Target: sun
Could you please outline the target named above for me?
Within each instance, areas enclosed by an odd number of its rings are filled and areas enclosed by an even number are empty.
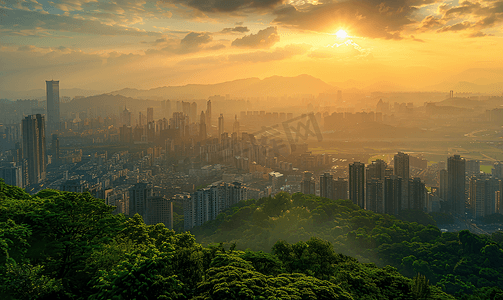
[[[347,32],[342,29],[341,29],[336,32],[336,36],[341,39],[344,39],[348,37],[348,36]]]

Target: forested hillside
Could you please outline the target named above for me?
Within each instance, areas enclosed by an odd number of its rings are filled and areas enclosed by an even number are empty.
[[[310,195],[279,193],[275,197],[244,201],[226,211],[213,221],[191,231],[201,243],[206,244],[223,242],[236,244],[238,249],[250,249],[254,251],[269,251],[277,246],[277,241],[282,240],[288,243],[296,243],[316,237],[331,243],[336,251],[357,258],[360,262],[373,263],[380,267],[392,266],[405,276],[412,277],[419,273],[448,293],[465,298],[469,295],[478,295],[474,299],[493,299],[496,294],[503,295],[503,232],[498,232],[490,236],[479,236],[466,231],[455,233],[441,233],[432,217],[420,211],[410,211],[399,217],[415,222],[403,221],[389,215],[383,215],[364,210],[346,200],[331,200]]]
[[[189,233],[176,233],[162,225],[146,226],[138,215],[132,218],[111,214],[112,208],[90,195],[47,190],[32,196],[15,187],[0,182],[0,299],[455,299],[441,290],[441,285],[431,285],[424,276],[414,274],[413,279],[404,276],[391,266],[379,267],[370,263],[362,263],[354,258],[338,253],[328,241],[320,238],[312,238],[293,243],[288,241],[293,235],[285,234],[286,240],[279,239],[266,251],[238,250],[241,246],[234,244],[214,244],[204,247]],[[274,217],[263,217],[265,228],[300,208],[294,209],[298,201],[322,203],[327,200],[298,195],[292,198],[283,194],[249,203],[237,210],[261,211],[266,215],[274,213]],[[348,218],[357,210],[346,202],[332,202],[333,211],[344,210]],[[464,241],[460,249],[473,259],[478,259],[477,246]],[[498,245],[491,247],[483,246],[484,253],[494,250],[490,259],[497,259],[501,251]],[[495,299],[502,293],[495,289],[486,289],[487,299]],[[240,227],[253,220],[242,214],[243,223],[235,223]],[[452,234],[451,248],[457,241],[457,236]],[[224,217],[218,228],[231,218]],[[341,225],[342,232],[352,229]],[[324,222],[328,222],[331,217],[327,215]]]

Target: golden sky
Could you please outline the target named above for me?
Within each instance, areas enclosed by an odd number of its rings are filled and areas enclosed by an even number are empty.
[[[311,75],[344,88],[344,82],[350,80],[355,85],[363,87],[382,84],[396,85],[398,89],[417,90],[444,82],[470,81],[479,84],[491,84],[503,82],[502,52],[503,0],[465,1],[401,0],[352,0],[340,1],[326,0],[166,0],[160,1],[138,0],[55,0],[51,1],[31,0],[0,0],[0,90],[27,90],[45,87],[45,80],[60,80],[60,88],[80,88],[108,91],[129,87],[147,89],[161,86],[194,83],[215,83],[236,79],[254,77]]]

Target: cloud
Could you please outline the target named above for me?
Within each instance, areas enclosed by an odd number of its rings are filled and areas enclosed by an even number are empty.
[[[422,42],[424,43],[425,41],[421,39],[416,38],[414,35],[410,35],[410,37],[413,41]]]
[[[344,60],[356,58],[358,59],[371,57],[370,49],[365,49],[352,40],[346,40],[345,42],[338,44],[338,43],[321,48],[316,49],[309,53],[309,57],[317,59],[327,59]]]
[[[89,20],[63,15],[57,15],[33,11],[17,10],[5,10],[1,18],[0,27],[5,35],[25,35],[22,31],[32,31],[36,29],[40,32],[46,33],[50,31],[72,32],[77,33],[110,36],[120,35],[135,36],[162,36],[157,32],[146,31],[132,27],[113,25],[107,25],[95,20]]]
[[[307,53],[312,46],[307,44],[291,44],[284,47],[278,47],[271,50],[262,50],[245,53],[227,55],[211,56],[184,60],[178,63],[181,65],[192,65],[196,66],[205,65],[220,65],[225,64],[248,63],[258,63],[284,60]]]
[[[272,46],[276,43],[281,39],[277,33],[277,27],[268,27],[268,28],[261,30],[256,34],[251,34],[237,39],[232,42],[232,46],[240,47],[245,48],[268,48]]]
[[[439,6],[438,10],[440,17],[435,25],[440,25],[449,24],[438,29],[437,33],[448,32],[467,32],[467,37],[478,37],[489,36],[489,34],[482,32],[482,30],[496,27],[503,24],[503,0],[483,0],[475,2],[464,1],[455,6],[444,4]]]
[[[350,34],[354,36],[358,36],[374,38],[395,39],[401,39],[401,31],[408,25],[414,22],[411,18],[412,13],[417,10],[406,2],[409,1],[393,1],[389,0],[385,1],[365,0],[362,1],[350,0],[341,2],[329,1],[324,2],[318,5],[308,4],[298,7],[291,5],[284,5],[277,8],[273,13],[277,16],[272,23],[304,30],[333,33],[341,28],[349,28]]]
[[[148,43],[155,47],[155,49],[150,49],[146,51],[147,54],[160,53],[169,53],[181,55],[185,54],[194,53],[202,51],[212,51],[219,50],[226,47],[222,43],[214,44],[212,35],[208,32],[189,32],[183,39],[169,38],[164,37],[156,40],[154,42]]]
[[[234,33],[232,34],[241,33],[245,33],[251,31],[245,26],[237,26],[233,28],[225,28],[220,32],[225,34],[228,33]]]
[[[203,0],[205,1],[197,0],[165,0],[162,2],[166,2],[180,4],[184,6],[196,9],[202,12],[211,13],[225,13],[241,11],[263,10],[272,8],[285,1],[283,0]]]

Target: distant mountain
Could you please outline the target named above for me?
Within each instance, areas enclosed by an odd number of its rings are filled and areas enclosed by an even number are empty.
[[[46,98],[46,91],[43,89],[32,89],[34,90],[22,91],[0,91],[0,98],[5,99],[15,100],[20,99],[40,99],[42,100]],[[60,89],[60,97],[68,97],[72,98],[76,96],[82,96],[86,97],[100,94],[104,93],[101,91],[89,90],[77,88],[72,88],[70,89]]]
[[[183,86],[173,86],[161,87],[148,90],[129,89],[124,89],[112,92],[111,95],[121,95],[127,97],[149,99],[147,98],[176,99],[205,99],[214,95],[224,95],[229,94],[233,97],[255,97],[259,96],[264,97],[270,96],[277,97],[287,95],[296,95],[311,94],[316,95],[333,89],[332,86],[317,78],[307,75],[300,75],[295,77],[290,77],[274,76],[263,79],[255,78],[242,79],[215,84],[191,84]]]

